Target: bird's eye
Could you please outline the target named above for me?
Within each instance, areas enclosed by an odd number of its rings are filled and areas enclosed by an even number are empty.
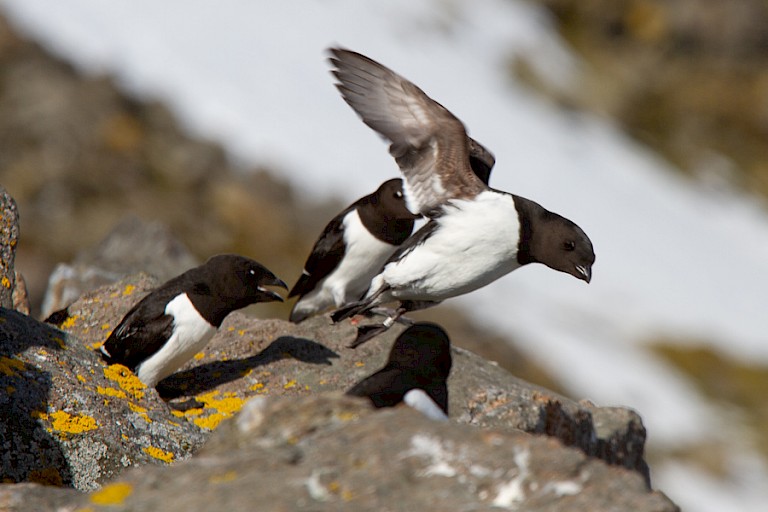
[[[394,197],[395,195],[395,198],[399,199],[403,197],[403,193],[400,191],[396,191]]]
[[[574,241],[566,241],[565,243],[564,241],[563,248],[567,251],[574,251],[576,246],[576,245]]]
[[[249,272],[251,275],[255,275],[255,270],[251,269],[250,268]]]

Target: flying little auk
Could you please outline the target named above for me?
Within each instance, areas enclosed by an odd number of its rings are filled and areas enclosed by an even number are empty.
[[[205,264],[189,270],[165,283],[146,296],[128,312],[101,347],[102,357],[109,364],[119,363],[131,369],[145,385],[153,387],[161,380],[174,372],[204,347],[230,312],[258,302],[283,301],[282,297],[264,286],[277,286],[287,289],[285,283],[256,261],[239,255],[224,254],[211,257]]]
[[[336,85],[345,100],[366,124],[390,142],[389,149],[405,179],[404,191],[410,208],[431,219],[398,249],[373,279],[364,299],[339,309],[331,315],[335,322],[391,301],[400,301],[400,306],[381,325],[366,327],[351,345],[355,346],[388,328],[404,313],[437,304],[445,299],[473,291],[526,264],[537,262],[589,282],[595,258],[591,242],[581,228],[571,221],[525,198],[490,188],[474,174],[469,156],[475,143],[468,136],[462,122],[415,85],[384,66],[361,54],[343,49],[330,49]]]
[[[448,419],[448,391],[446,382],[452,365],[450,342],[448,336],[441,327],[433,323],[421,322],[408,327],[396,340],[391,350],[386,365],[348,390],[347,395],[368,397],[376,408],[391,407],[404,402],[434,419]]]
[[[325,227],[306,261],[302,274],[287,296],[300,296],[289,316],[291,322],[300,322],[309,317],[333,307],[339,307],[361,298],[365,293],[372,279],[391,255],[411,234],[417,217],[407,209],[402,188],[402,180],[398,178],[386,181],[374,192],[357,200],[333,218]]]

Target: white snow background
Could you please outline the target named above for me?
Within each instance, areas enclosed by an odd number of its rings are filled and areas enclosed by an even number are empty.
[[[674,447],[710,439],[735,438],[720,410],[708,403],[683,376],[644,349],[643,343],[657,337],[705,340],[727,354],[746,360],[768,362],[768,216],[756,200],[679,177],[658,155],[626,137],[606,120],[560,109],[513,79],[507,68],[513,54],[525,55],[553,85],[577,79],[582,62],[558,35],[544,11],[518,0],[395,0],[362,2],[353,0],[293,0],[289,2],[257,2],[245,0],[0,0],[0,7],[19,26],[88,73],[113,73],[124,87],[140,96],[165,100],[193,133],[220,141],[237,160],[274,167],[310,199],[333,195],[350,201],[375,189],[380,182],[398,174],[385,143],[359,120],[334,89],[324,49],[337,44],[365,53],[410,79],[463,120],[472,135],[495,153],[497,163],[490,180],[494,187],[528,197],[578,223],[592,238],[597,256],[591,285],[533,264],[454,302],[493,327],[525,341],[523,347],[576,394],[602,405],[629,405],[642,414],[652,445]],[[685,509],[701,511],[762,511],[768,499],[768,469],[742,445],[733,441],[728,479],[718,481],[680,462],[652,466],[652,482]]]

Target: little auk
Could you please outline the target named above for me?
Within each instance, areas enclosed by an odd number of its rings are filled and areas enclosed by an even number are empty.
[[[346,394],[369,398],[376,408],[391,407],[403,402],[420,411],[431,418],[444,420],[448,418],[448,391],[446,382],[452,365],[450,342],[448,336],[440,326],[427,322],[421,322],[408,327],[396,340],[391,350],[386,365],[375,373],[367,377],[348,390]]]
[[[473,171],[469,156],[473,145],[462,122],[444,107],[430,98],[414,84],[370,58],[349,50],[332,48],[330,60],[340,94],[366,124],[390,142],[389,151],[396,161],[405,180],[404,189],[409,207],[430,219],[395,252],[372,280],[364,298],[334,311],[332,318],[336,322],[388,302],[399,301],[399,307],[379,326],[367,326],[349,346],[356,346],[389,328],[403,313],[435,305],[446,299],[473,291],[526,264],[539,263],[589,282],[595,257],[591,242],[580,226],[528,199],[491,188],[481,181]]]
[[[205,264],[189,270],[163,284],[145,297],[128,312],[100,348],[104,360],[110,364],[120,363],[132,370],[145,385],[153,387],[161,380],[173,373],[205,346],[230,312],[258,302],[283,301],[282,297],[264,286],[277,286],[287,289],[285,283],[256,261],[239,255],[224,254],[211,257]]]

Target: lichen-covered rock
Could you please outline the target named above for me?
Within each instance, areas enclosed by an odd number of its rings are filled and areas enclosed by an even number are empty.
[[[642,477],[636,472],[610,465],[545,436],[536,436],[517,431],[486,430],[451,422],[434,422],[406,407],[376,411],[363,399],[342,396],[338,393],[299,397],[253,399],[235,420],[224,423],[198,455],[173,467],[150,467],[134,469],[90,495],[63,497],[75,510],[134,511],[184,510],[188,512],[216,510],[240,511],[263,510],[295,511],[312,510],[523,510],[531,512],[585,510],[594,511],[674,512],[679,509],[661,493],[648,491]],[[42,503],[46,489],[30,489]]]
[[[204,438],[193,424],[173,416],[154,390],[148,389],[126,369],[118,365],[105,366],[92,348],[59,330],[11,310],[0,309],[0,440],[1,482],[27,481],[69,486],[82,490],[94,489],[132,464],[168,463],[188,457]],[[95,326],[102,333],[102,326]]]
[[[355,336],[355,327],[346,321],[334,326],[327,317],[316,317],[298,325],[275,319],[261,320],[236,311],[228,317],[207,347],[176,373],[157,385],[162,395],[174,402],[198,401],[201,406],[187,410],[184,415],[197,426],[210,431],[238,411],[253,396],[300,396],[329,391],[343,391],[384,364],[391,344],[404,327],[399,325],[355,350],[345,346]],[[551,436],[590,455],[637,471],[649,482],[648,469],[643,457],[645,434],[640,418],[632,411],[622,408],[600,408],[586,402],[582,404],[516,378],[500,367],[466,350],[453,347],[454,365],[448,382],[450,416],[458,421],[478,426],[510,430],[514,429]],[[127,311],[157,283],[141,275],[131,277],[87,295],[69,307],[70,319],[63,327],[88,345],[100,343]]]
[[[15,253],[19,235],[18,209],[15,201],[0,184],[0,307],[14,309],[14,300],[13,295],[16,276],[14,269]]]

